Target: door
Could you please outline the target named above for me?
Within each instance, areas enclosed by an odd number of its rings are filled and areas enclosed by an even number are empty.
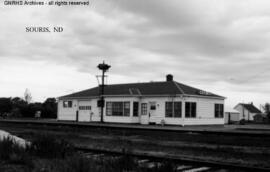
[[[143,124],[149,124],[149,117],[148,108],[148,104],[146,103],[141,103],[141,107],[140,105],[141,109],[140,123]]]
[[[78,120],[81,122],[87,122],[91,121],[91,115],[92,117],[91,109],[91,105],[90,101],[80,101],[79,104],[78,111],[79,109]]]
[[[151,123],[155,123],[156,121],[155,122],[156,116],[156,111],[157,107],[156,106],[156,102],[149,102],[149,122]]]

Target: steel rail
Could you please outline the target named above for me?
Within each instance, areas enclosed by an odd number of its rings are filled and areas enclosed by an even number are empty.
[[[190,133],[218,135],[240,136],[264,137],[268,137],[270,136],[270,132],[261,132],[257,130],[254,131],[256,132],[251,132],[250,130],[246,131],[237,130],[231,131],[221,131],[217,130],[217,131],[212,130],[200,129],[188,129],[175,127],[153,126],[144,126],[129,124],[105,123],[90,123],[78,122],[62,121],[58,121],[30,120],[14,120],[2,119],[1,118],[0,123],[24,124],[40,125],[57,126],[68,126],[82,128],[97,128],[120,129],[128,129],[129,131],[133,130],[152,131],[172,132],[179,133]]]

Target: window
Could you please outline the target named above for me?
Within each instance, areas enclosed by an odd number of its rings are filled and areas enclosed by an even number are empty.
[[[165,117],[172,117],[173,115],[173,102],[165,102]]]
[[[147,103],[142,103],[141,106],[141,115],[147,115]]]
[[[91,106],[79,106],[79,110],[91,110]]]
[[[196,103],[194,102],[186,102],[185,105],[185,117],[188,118],[196,118]]]
[[[181,117],[182,111],[182,103],[180,102],[165,102],[165,116],[168,117]]]
[[[181,117],[182,113],[182,103],[180,102],[174,102],[174,117]]]
[[[130,116],[130,102],[124,102],[124,116]]]
[[[106,105],[106,115],[109,116],[129,116],[130,114],[130,102],[107,102]]]
[[[107,102],[106,105],[106,115],[108,116],[112,116],[112,102]]]
[[[139,104],[138,102],[133,102],[133,116],[138,116]]]
[[[156,102],[151,102],[149,103],[150,105],[150,110],[156,110]]]
[[[215,104],[215,118],[223,118],[224,110],[224,105],[222,104]]]
[[[72,101],[63,101],[63,107],[66,108],[72,108]]]

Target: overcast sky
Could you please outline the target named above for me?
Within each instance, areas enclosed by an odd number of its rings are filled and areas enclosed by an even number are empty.
[[[161,81],[165,80],[165,75],[169,73],[173,74],[176,81],[227,97],[225,104],[228,110],[240,102],[253,102],[258,106],[266,102],[270,102],[270,1],[266,0],[138,0],[90,0],[91,5],[84,7],[15,7],[0,5],[0,97],[18,96],[22,97],[26,88],[30,90],[34,101],[42,101],[48,97],[56,97],[89,88],[97,85],[96,75],[100,73],[96,67],[103,60],[113,66],[109,72],[108,83]],[[26,33],[24,28],[28,26],[64,26],[64,33]]]

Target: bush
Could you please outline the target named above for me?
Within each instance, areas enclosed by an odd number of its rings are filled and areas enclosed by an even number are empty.
[[[83,157],[79,155],[75,156],[72,156],[68,158],[63,162],[61,166],[58,166],[58,170],[57,168],[56,172],[60,170],[68,172],[87,172],[98,171],[97,169],[97,165],[94,165],[90,160]]]
[[[0,160],[5,161],[9,163],[13,163],[22,164],[29,166],[32,166],[31,157],[29,156],[27,150],[29,149],[23,147],[17,143],[10,137],[5,137],[4,139],[0,141]]]
[[[245,119],[241,119],[239,122],[240,125],[245,125],[246,122]]]
[[[79,155],[68,157],[66,159],[62,159],[44,160],[37,161],[35,168],[34,167],[33,172],[63,172],[95,172],[99,171],[97,167],[97,165],[95,161],[91,161]]]
[[[40,134],[42,135],[38,135],[32,142],[30,150],[35,155],[44,158],[64,158],[69,155],[72,155],[74,152],[74,146],[68,142],[62,139],[56,138],[56,136],[54,136],[46,134]]]
[[[138,171],[138,164],[133,157],[126,155],[124,156],[119,157],[121,158],[114,158],[106,159],[101,161],[101,166],[104,171],[131,171],[133,170]]]

